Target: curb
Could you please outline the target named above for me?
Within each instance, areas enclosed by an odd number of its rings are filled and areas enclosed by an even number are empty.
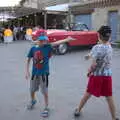
[[[118,48],[117,44],[118,45],[119,44],[114,42],[110,44],[112,45],[110,46]]]

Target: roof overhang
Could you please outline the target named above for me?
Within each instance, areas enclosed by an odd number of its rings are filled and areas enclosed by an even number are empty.
[[[120,5],[120,0],[90,0],[92,1],[82,2],[74,3],[69,5],[69,10],[70,8],[71,13],[75,14],[84,13],[89,13],[94,11],[94,8],[102,8],[107,7]]]
[[[81,8],[98,8],[111,6],[120,5],[120,0],[92,0],[90,1],[80,2],[74,3],[69,5],[70,8],[80,7]]]
[[[3,13],[4,14],[5,13],[9,15],[10,16],[17,17],[26,16],[30,14],[34,14],[40,12],[41,12],[43,11],[35,8],[32,8],[20,6],[15,6],[17,7],[0,7],[0,13],[2,14]]]
[[[63,12],[68,12],[69,8],[69,4],[59,4],[61,5],[49,6],[51,7],[46,7],[45,10],[49,11],[53,12],[51,11],[56,12],[54,11],[58,12],[56,11]]]

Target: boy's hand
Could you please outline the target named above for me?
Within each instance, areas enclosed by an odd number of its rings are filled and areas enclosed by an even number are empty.
[[[91,73],[89,71],[87,74],[87,77],[90,77]]]
[[[27,81],[30,77],[30,72],[27,72],[25,76],[25,77]]]
[[[87,60],[91,57],[89,55],[85,55],[84,59],[85,57],[85,60]]]
[[[77,39],[70,37],[72,36],[68,36],[67,38],[69,41],[73,41]]]

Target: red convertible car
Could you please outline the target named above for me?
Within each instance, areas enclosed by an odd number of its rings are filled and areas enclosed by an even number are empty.
[[[72,24],[71,27],[72,25],[71,29],[67,30],[54,30],[56,29],[50,30],[52,29],[48,30],[47,29],[47,34],[49,38],[49,42],[53,42],[63,39],[67,38],[69,36],[76,39],[76,40],[68,42],[68,43],[61,44],[58,46],[56,48],[57,53],[61,54],[65,54],[68,51],[69,47],[74,46],[88,46],[95,45],[97,43],[98,39],[98,33],[94,31],[89,31],[88,27],[84,24],[80,24],[82,23],[78,24]]]

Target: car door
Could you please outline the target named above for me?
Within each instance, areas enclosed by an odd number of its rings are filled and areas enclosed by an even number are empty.
[[[70,32],[71,36],[72,37],[76,39],[75,41],[71,41],[70,44],[72,46],[76,46],[83,45],[87,44],[87,43],[89,40],[88,36],[87,38],[88,34],[88,27],[84,24],[76,24],[72,29],[71,34]]]

